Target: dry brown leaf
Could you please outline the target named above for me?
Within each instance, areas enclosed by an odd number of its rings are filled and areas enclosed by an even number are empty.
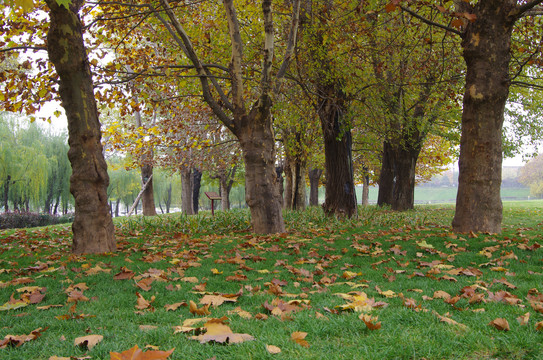
[[[210,305],[209,304],[202,307],[203,308],[198,308],[195,302],[191,300],[189,303],[189,309],[190,313],[198,315],[210,315],[211,313],[209,310]]]
[[[114,280],[123,280],[132,279],[134,276],[134,272],[130,270],[125,267],[121,267],[120,269],[121,271],[113,276]]]
[[[494,327],[499,330],[505,331],[509,331],[510,329],[509,325],[507,320],[503,318],[496,318],[489,323],[489,325]]]
[[[266,345],[266,350],[271,354],[276,354],[281,353],[282,350],[278,347],[273,345]]]
[[[250,341],[255,339],[254,337],[248,334],[234,333],[226,323],[226,317],[218,319],[211,319],[204,324],[204,327],[206,330],[205,334],[200,335],[196,336],[192,336],[191,339],[198,340],[202,344],[210,342],[214,342],[218,343],[225,344],[241,343],[245,341]]]
[[[142,331],[147,331],[154,330],[158,328],[158,326],[150,325],[139,325],[139,329]]]
[[[187,306],[189,305],[185,302],[180,302],[178,303],[171,304],[167,304],[163,307],[167,310],[165,311],[174,311],[178,309],[179,307],[183,306]]]
[[[155,351],[153,350],[144,352],[135,345],[134,347],[121,353],[114,352],[110,352],[110,360],[165,360],[173,353],[174,349],[167,351]]]
[[[440,319],[440,321],[453,325],[460,327],[462,329],[466,329],[467,327],[466,325],[459,323],[452,319],[448,317],[447,318],[448,313],[447,313],[444,315],[443,316],[438,313],[434,311],[433,310],[433,314]]]
[[[235,302],[237,301],[237,297],[226,297],[220,294],[218,295],[206,295],[200,299],[200,304],[207,305],[211,305],[211,306],[215,307],[219,306],[225,302]]]
[[[241,309],[241,307],[237,307],[237,308],[228,311],[228,314],[236,314],[245,319],[250,319],[252,318],[252,314],[246,311]]]
[[[149,291],[151,290],[151,286],[155,279],[156,278],[149,277],[148,278],[144,278],[141,280],[135,283],[136,286],[145,291]]]
[[[74,345],[77,346],[90,350],[96,345],[103,340],[103,336],[101,335],[89,335],[87,336],[79,337],[74,340]]]
[[[378,322],[378,318],[377,316],[373,317],[370,315],[366,314],[363,314],[359,315],[359,319],[361,319],[369,330],[377,330],[381,328],[381,322]]]
[[[151,304],[155,301],[155,297],[154,295],[152,296],[150,301],[148,301],[138,292],[136,292],[137,298],[137,305],[134,307],[139,310],[143,310],[147,309],[154,312],[154,308]]]
[[[18,347],[22,345],[26,342],[34,340],[38,338],[44,331],[48,329],[48,327],[44,328],[45,329],[40,328],[33,330],[30,334],[26,335],[6,335],[3,340],[0,340],[0,349],[6,348],[8,346],[13,346]]]
[[[310,345],[305,339],[305,337],[309,334],[305,332],[293,332],[291,335],[291,340],[304,347],[308,348],[311,346]]]
[[[434,292],[433,297],[435,299],[447,299],[447,300],[451,298],[451,295],[444,291],[440,290]]]
[[[523,315],[518,317],[517,318],[518,323],[522,326],[527,325],[529,321],[530,316],[530,312],[528,312]]]

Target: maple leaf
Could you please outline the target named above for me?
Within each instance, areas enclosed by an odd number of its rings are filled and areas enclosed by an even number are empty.
[[[236,314],[245,319],[250,319],[252,318],[252,314],[246,311],[241,309],[241,307],[236,307],[235,309],[231,310],[228,311],[228,314]]]
[[[110,360],[165,360],[173,353],[174,349],[167,351],[161,351],[151,350],[146,352],[139,349],[137,345],[132,348],[127,350],[120,353],[114,352],[110,352]]]
[[[200,299],[200,304],[206,305],[210,305],[214,307],[215,307],[219,306],[225,302],[236,302],[238,298],[230,297],[226,297],[220,294],[216,295],[208,295],[210,294],[206,295]]]
[[[441,321],[446,323],[460,327],[462,329],[467,329],[467,326],[463,324],[459,323],[452,319],[446,316],[450,315],[447,313],[444,315],[443,316],[438,313],[435,311],[431,312]]]
[[[189,309],[190,313],[198,315],[208,315],[212,313],[209,310],[210,304],[208,304],[202,307],[203,308],[198,308],[195,302],[191,300],[189,303]]]
[[[510,329],[509,324],[507,320],[503,318],[497,318],[493,320],[487,325],[493,326],[495,328],[499,330],[505,331],[509,331]]]
[[[309,348],[311,346],[310,345],[305,339],[308,334],[309,333],[303,332],[293,332],[291,335],[291,340],[292,340],[303,347]]]
[[[96,345],[103,340],[103,336],[101,335],[89,335],[87,336],[79,337],[74,340],[74,345],[77,346],[90,350]]]
[[[137,298],[137,305],[135,305],[135,309],[142,310],[149,309],[150,311],[154,311],[154,307],[151,304],[155,301],[155,297],[154,295],[152,296],[150,301],[148,301],[138,292],[136,292]]]
[[[359,319],[361,319],[369,330],[377,330],[381,328],[381,322],[378,322],[378,318],[377,316],[373,317],[367,314],[363,314],[359,315]]]
[[[198,340],[202,344],[210,342],[214,342],[223,344],[227,344],[240,343],[246,341],[250,341],[255,339],[254,337],[248,334],[234,333],[227,324],[226,319],[228,318],[224,317],[216,320],[216,318],[208,320],[204,325],[205,330],[206,330],[205,334],[200,335],[196,336],[192,336],[191,339]]]
[[[167,310],[165,311],[173,311],[177,310],[180,306],[187,306],[189,305],[185,302],[181,302],[177,303],[171,304],[167,304],[163,307]]]
[[[518,317],[517,318],[517,322],[522,326],[527,325],[530,317],[530,312],[528,312]]]
[[[145,278],[135,283],[136,286],[145,291],[150,291],[151,289],[151,285],[155,280],[154,278],[148,277],[150,278]]]
[[[132,279],[134,276],[134,272],[130,270],[125,267],[121,267],[120,270],[121,271],[113,276],[114,280],[123,280]]]
[[[26,335],[6,335],[3,340],[0,340],[0,349],[6,348],[8,346],[13,346],[18,347],[22,345],[27,342],[34,340],[41,336],[42,333],[48,329],[48,327],[44,328],[45,329],[40,328],[33,330],[30,334]]]

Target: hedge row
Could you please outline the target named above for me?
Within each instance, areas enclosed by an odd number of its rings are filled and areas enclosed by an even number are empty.
[[[21,212],[8,212],[6,213],[0,214],[0,229],[22,228],[37,227],[58,224],[73,222],[73,214],[64,215],[60,217],[46,214],[42,214]]]

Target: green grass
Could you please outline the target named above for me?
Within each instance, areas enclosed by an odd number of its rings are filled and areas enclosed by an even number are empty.
[[[543,249],[525,250],[535,243],[542,244],[541,222],[543,201],[505,203],[502,235],[452,234],[449,225],[454,211],[452,206],[425,206],[403,213],[373,207],[361,208],[357,219],[343,221],[325,217],[319,207],[302,212],[285,212],[288,233],[274,236],[255,236],[249,233],[249,216],[246,211],[218,212],[214,218],[206,214],[190,217],[173,214],[149,218],[138,217],[116,220],[117,239],[120,250],[113,254],[76,257],[70,255],[70,232],[68,226],[61,226],[0,232],[0,305],[19,295],[16,290],[25,286],[47,287],[47,295],[41,303],[14,310],[0,311],[0,336],[29,334],[33,329],[49,327],[39,338],[16,348],[0,349],[0,359],[48,359],[52,356],[78,357],[89,356],[93,359],[109,359],[109,351],[121,352],[135,346],[153,345],[165,350],[176,347],[170,359],[306,359],[542,359],[543,331],[535,330],[535,324],[543,319],[543,314],[534,311],[526,297],[531,288],[543,292]],[[198,304],[204,294],[192,290],[195,284],[182,279],[195,276],[199,283],[207,283],[205,291],[226,294],[243,293],[235,303],[226,303],[211,309],[211,318],[227,316],[233,332],[251,334],[256,340],[234,345],[202,344],[189,338],[190,334],[174,334],[172,327],[181,325],[183,320],[198,317],[182,306],[175,311],[166,311],[164,305],[191,300]],[[354,311],[335,312],[347,301],[335,294],[361,290],[369,297],[389,305],[370,311],[383,324],[380,330],[370,331]],[[281,288],[281,300],[305,299],[310,301],[310,307],[290,315],[291,319],[282,319],[269,313],[262,305],[279,297],[269,291],[273,279],[287,282]],[[139,276],[154,268],[163,271],[163,278],[152,283],[150,292],[137,288],[134,280],[113,280],[123,266]],[[89,287],[83,293],[91,300],[77,303],[75,314],[93,315],[82,319],[60,320],[55,317],[70,313],[66,287],[83,282]],[[440,299],[424,300],[439,289],[458,296],[464,287],[476,285],[485,302],[470,303],[466,297],[459,300],[454,307]],[[89,334],[102,334],[105,339],[90,351],[73,346],[74,338]],[[518,306],[490,300],[489,292],[495,293],[504,289],[522,300]],[[137,311],[136,290],[148,300],[155,295],[154,311]],[[476,269],[482,272],[480,276],[450,275],[438,263],[457,269]],[[294,331],[307,332],[308,349],[289,339]],[[511,331],[500,331],[487,324],[497,318],[506,318]],[[252,313],[253,319],[245,319],[229,312],[237,307]],[[465,328],[439,321],[434,311],[463,324]],[[532,313],[528,325],[520,326],[515,319],[527,312]],[[270,355],[265,348],[267,344],[281,347],[281,354]],[[34,283],[17,285],[9,282],[25,277],[32,278]],[[97,265],[109,271],[90,275],[85,272]],[[230,281],[226,278],[236,274],[248,276],[246,281]],[[394,291],[395,297],[385,298],[376,288]],[[416,310],[406,307],[402,298],[415,300]],[[487,258],[480,251],[493,245],[495,249]],[[503,278],[515,286],[515,290],[495,281]],[[64,305],[46,310],[37,310],[38,305]],[[257,313],[268,314],[268,320],[255,320]],[[142,331],[139,325],[155,325],[155,329]],[[351,279],[343,278],[347,271],[359,274]],[[437,280],[446,274],[457,281]],[[434,248],[420,247],[423,241]],[[222,273],[214,276],[212,268]]]

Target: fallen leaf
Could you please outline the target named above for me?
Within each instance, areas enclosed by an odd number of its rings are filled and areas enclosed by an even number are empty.
[[[438,313],[434,311],[433,312],[433,313],[440,321],[453,325],[460,327],[462,329],[466,329],[467,327],[466,325],[459,323],[452,319],[446,316],[448,313],[443,316]]]
[[[237,297],[226,297],[222,295],[218,294],[220,295],[206,295],[200,299],[200,304],[206,305],[210,305],[214,307],[215,307],[219,306],[225,302],[235,302],[237,301]]]
[[[3,340],[0,340],[0,349],[6,348],[8,346],[13,346],[18,347],[22,345],[27,342],[37,339],[42,333],[48,329],[48,327],[44,328],[44,329],[40,328],[33,330],[30,334],[26,335],[6,335]]]
[[[114,280],[125,280],[132,279],[134,276],[134,272],[130,270],[125,267],[121,267],[120,269],[121,271],[113,276]]]
[[[134,347],[121,353],[114,352],[110,352],[110,360],[165,360],[173,353],[174,349],[167,351],[157,351],[153,350],[144,352],[135,345]]]
[[[276,354],[281,353],[281,349],[279,347],[272,345],[266,345],[266,350],[271,354]]]
[[[151,305],[155,300],[155,296],[152,296],[150,301],[148,301],[138,292],[136,292],[137,298],[137,305],[135,305],[135,308],[140,310],[144,310],[147,309],[151,311],[154,311],[154,307]]]
[[[197,315],[208,315],[212,313],[209,310],[210,304],[208,304],[202,307],[203,308],[198,308],[195,302],[191,300],[189,303],[189,309],[190,313]]]
[[[152,325],[139,325],[139,329],[142,331],[148,331],[157,329],[159,327]]]
[[[523,315],[518,317],[517,318],[518,324],[522,326],[527,325],[530,317],[530,312],[528,312]]]
[[[543,321],[541,321],[535,324],[535,329],[538,331],[543,331]]]
[[[381,328],[381,322],[378,322],[378,317],[376,316],[374,317],[370,315],[366,314],[363,314],[359,315],[359,319],[361,319],[369,330],[377,330]]]
[[[494,327],[499,330],[507,331],[511,330],[510,329],[509,325],[506,319],[502,318],[496,318],[489,323],[489,325]]]
[[[191,339],[198,340],[202,344],[210,342],[214,342],[218,343],[225,344],[241,343],[245,341],[250,341],[255,339],[254,337],[248,334],[234,333],[226,323],[226,317],[218,319],[211,319],[207,321],[204,325],[205,330],[206,330],[205,334],[200,335],[196,336],[192,336]]]
[[[165,311],[173,311],[177,310],[180,306],[187,306],[189,305],[185,302],[181,302],[177,303],[171,304],[167,304],[163,307],[167,310]]]
[[[103,340],[103,336],[101,335],[89,335],[87,336],[79,337],[74,340],[74,345],[77,346],[90,350],[96,345]]]
[[[311,346],[310,345],[305,339],[305,338],[307,335],[307,333],[305,332],[293,332],[291,335],[291,340],[304,347],[308,348]]]
[[[252,318],[252,314],[246,311],[241,309],[241,307],[236,307],[235,309],[231,310],[228,311],[228,314],[236,314],[245,319],[250,319]]]

